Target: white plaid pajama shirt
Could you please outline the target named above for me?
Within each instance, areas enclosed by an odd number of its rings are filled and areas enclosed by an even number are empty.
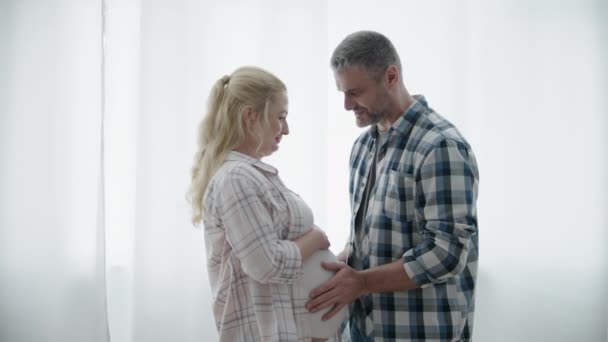
[[[232,151],[227,156],[223,165],[212,178],[203,198],[205,212],[203,222],[209,280],[211,285],[213,301],[213,314],[221,341],[310,341],[310,324],[304,306],[308,298],[299,284],[302,260],[299,249],[293,241],[313,227],[313,216],[309,207],[295,194],[283,185],[275,168],[249,156]]]

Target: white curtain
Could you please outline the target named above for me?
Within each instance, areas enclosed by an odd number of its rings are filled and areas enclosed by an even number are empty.
[[[3,0],[0,9],[0,341],[216,341],[201,231],[192,228],[186,200],[196,127],[205,109],[207,92],[216,79],[242,65],[257,65],[271,70],[285,81],[289,89],[291,133],[268,162],[277,166],[285,183],[311,204],[317,224],[327,230],[334,252],[340,251],[348,232],[347,162],[351,143],[359,133],[351,113],[345,112],[328,65],[329,54],[346,34],[363,28],[383,32],[395,43],[404,64],[404,79],[411,92],[425,94],[431,106],[458,125],[475,149],[481,173],[479,212],[481,250],[474,338],[478,341],[608,341],[608,196],[608,99],[608,6],[602,1],[583,0],[537,1],[379,1],[343,0],[295,2],[272,0],[243,1],[157,0]]]
[[[1,1],[0,6],[0,296],[0,341],[107,341],[107,329],[105,292],[103,211],[101,165],[102,104],[101,97],[101,7],[99,1]]]

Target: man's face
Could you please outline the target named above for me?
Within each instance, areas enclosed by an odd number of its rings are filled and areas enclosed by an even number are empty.
[[[355,114],[357,126],[362,127],[377,123],[388,118],[389,95],[387,90],[383,83],[383,78],[374,78],[372,74],[360,66],[345,66],[334,72],[336,83],[338,90],[344,93],[344,108],[348,111],[352,110]]]

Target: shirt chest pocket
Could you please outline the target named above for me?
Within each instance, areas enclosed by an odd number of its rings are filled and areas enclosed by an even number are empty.
[[[415,207],[414,196],[415,187],[413,175],[395,170],[389,170],[386,178],[384,202],[383,209],[386,216],[391,219],[398,222],[405,222],[415,220]]]

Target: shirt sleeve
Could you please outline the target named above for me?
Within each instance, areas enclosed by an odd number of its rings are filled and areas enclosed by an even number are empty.
[[[475,158],[464,144],[451,140],[443,140],[430,151],[423,161],[420,171],[416,176],[416,210],[421,214],[424,225],[421,229],[423,239],[421,243],[404,253],[403,258],[405,271],[416,284],[423,287],[435,283],[442,283],[448,278],[458,275],[466,266],[469,254],[475,247],[471,239],[477,232],[476,202],[478,187],[478,173]]]
[[[273,223],[271,213],[264,202],[263,190],[251,180],[241,174],[228,175],[219,189],[218,203],[222,224],[225,228],[226,238],[239,260],[245,274],[261,283],[294,283],[299,276],[302,262],[300,251],[297,245],[292,241],[280,239],[279,232]]]

